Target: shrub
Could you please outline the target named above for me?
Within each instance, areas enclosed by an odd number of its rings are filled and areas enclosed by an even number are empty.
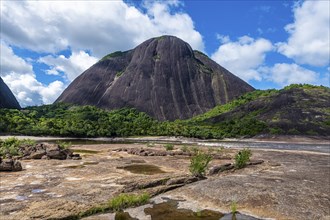
[[[34,145],[35,143],[35,141],[30,139],[24,139],[20,140],[14,137],[10,137],[12,138],[3,139],[5,140],[0,139],[0,156],[6,156],[4,155],[9,154],[12,156],[20,155],[21,154],[19,150],[20,146],[23,145]]]
[[[247,162],[249,161],[252,154],[250,149],[244,148],[244,149],[239,151],[235,156],[235,167],[239,169],[240,169],[246,166]]]
[[[172,144],[165,144],[164,147],[166,150],[167,151],[169,151],[174,149],[174,145]]]
[[[274,135],[283,134],[285,133],[283,129],[279,128],[270,128],[269,130],[270,134]]]
[[[57,141],[56,140],[56,144],[58,144],[61,150],[62,149],[67,149],[71,147],[72,146],[71,142]]]
[[[293,128],[289,130],[288,129],[288,134],[293,135],[299,135],[300,133],[297,129]]]
[[[183,145],[181,148],[182,152],[189,152],[189,149],[187,145]]]
[[[192,175],[194,176],[201,177],[205,175],[206,170],[209,163],[212,159],[211,155],[205,153],[200,151],[201,152],[197,152],[197,154],[191,158],[189,169]]]

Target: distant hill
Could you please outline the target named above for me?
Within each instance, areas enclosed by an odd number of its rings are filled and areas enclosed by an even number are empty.
[[[19,109],[20,107],[20,106],[15,97],[9,88],[4,82],[0,76],[0,108],[6,108]]]
[[[139,45],[135,49],[123,52],[118,51],[106,56],[97,63],[84,72],[72,82],[56,101],[57,102],[71,103],[79,105],[91,105],[110,110],[124,108],[135,108],[140,111],[144,112],[156,119],[162,121],[166,120],[187,119],[205,112],[220,104],[224,104],[246,93],[255,90],[251,86],[222,67],[202,53],[197,51],[193,51],[189,44],[174,36],[161,36],[163,37],[153,38],[148,40]]]
[[[328,87],[305,85],[292,85],[280,90],[255,91],[245,95],[224,106],[219,106],[204,114],[198,116],[188,121],[188,124],[193,124],[207,127],[211,126],[214,130],[219,130],[219,133],[226,131],[228,134],[240,136],[245,135],[256,135],[261,133],[274,134],[307,135],[317,135],[330,136],[330,90]]]

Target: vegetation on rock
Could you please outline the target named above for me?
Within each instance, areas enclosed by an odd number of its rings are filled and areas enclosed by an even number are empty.
[[[189,170],[193,176],[202,177],[205,175],[206,170],[209,163],[212,159],[212,157],[210,154],[202,152],[203,151],[198,151],[196,155],[195,155],[191,158],[190,163]]]
[[[146,135],[167,136],[181,136],[207,139],[213,138],[249,137],[261,134],[280,135],[328,135],[330,131],[330,89],[326,87],[306,85],[291,85],[281,90],[252,91],[224,105],[218,106],[206,113],[187,120],[177,120],[173,122],[160,122],[152,118],[145,113],[139,112],[135,109],[122,109],[109,111],[90,106],[77,106],[70,104],[59,103],[34,107],[28,107],[22,110],[8,109],[0,109],[0,133],[5,134],[38,135],[43,135],[77,137],[116,137]]]
[[[174,145],[172,144],[165,144],[164,147],[166,150],[166,151],[170,151],[174,149]]]
[[[126,208],[139,206],[148,203],[150,199],[150,195],[146,193],[138,194],[128,194],[124,193],[118,195],[111,199],[106,203],[101,205],[94,206],[87,210],[78,214],[69,216],[61,219],[66,219],[70,220],[79,219],[99,213],[108,212],[112,212],[121,211]]]
[[[150,198],[149,194],[145,193],[139,195],[133,194],[120,194],[109,201],[109,206],[111,210],[116,211],[121,211],[126,208],[136,206],[142,205],[148,203]]]
[[[28,139],[24,139],[20,140],[14,137],[9,137],[11,138],[3,139],[5,140],[0,139],[0,156],[3,157],[7,155],[16,156],[21,154],[21,152],[19,150],[21,145],[31,145],[35,144],[35,141]]]
[[[244,168],[247,164],[248,161],[249,163],[250,158],[252,155],[252,153],[250,149],[244,148],[244,149],[239,151],[235,156],[235,167],[239,169]]]

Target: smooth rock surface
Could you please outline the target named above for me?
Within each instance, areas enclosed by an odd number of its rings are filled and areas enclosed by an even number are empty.
[[[203,113],[220,104],[224,104],[246,93],[254,90],[254,88],[222,67],[202,53],[197,51],[193,51],[189,44],[174,36],[161,36],[163,37],[154,38],[147,40],[132,50],[110,54],[84,72],[74,80],[56,101],[81,105],[92,105],[106,109],[119,109],[125,107],[130,107],[146,113],[159,120],[165,120],[186,119],[199,114]]]

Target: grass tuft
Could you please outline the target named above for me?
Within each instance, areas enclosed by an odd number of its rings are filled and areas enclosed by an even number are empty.
[[[172,144],[165,144],[164,147],[166,150],[166,151],[170,151],[174,149],[174,145]]]

